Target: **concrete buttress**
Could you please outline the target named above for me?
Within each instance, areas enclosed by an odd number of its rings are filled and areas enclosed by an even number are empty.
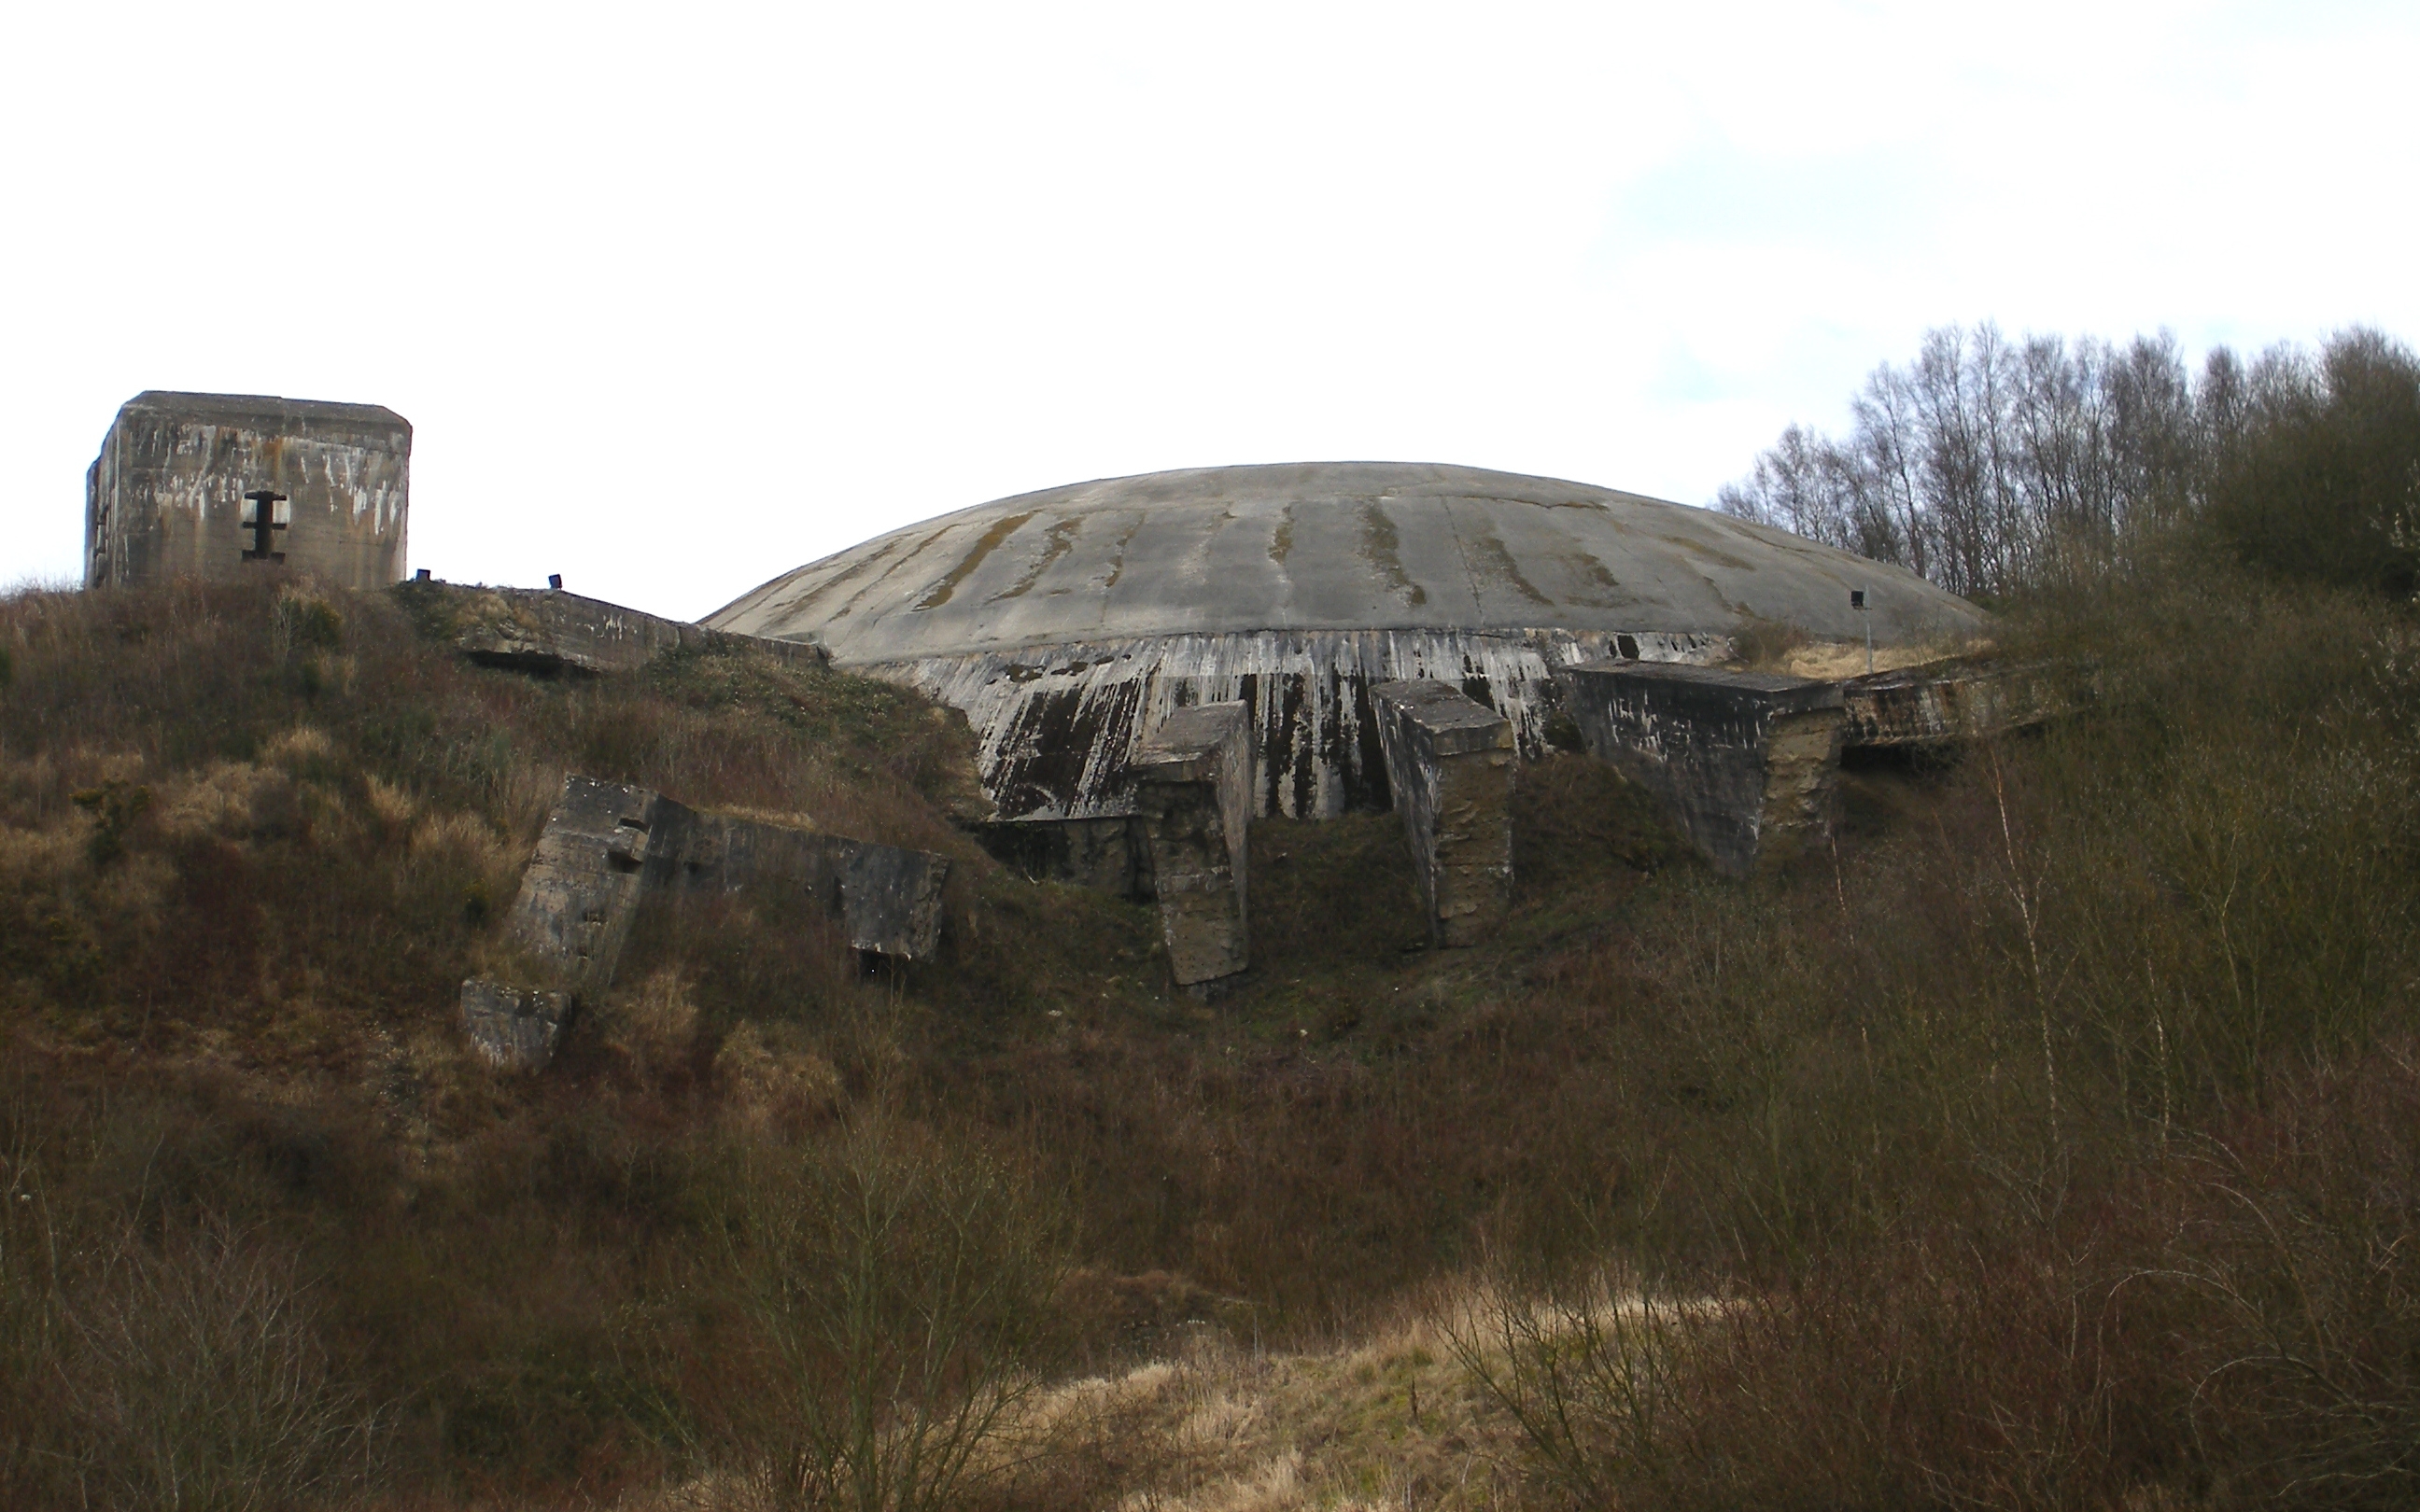
[[[1254,787],[1251,734],[1245,703],[1234,702],[1179,708],[1143,740],[1133,762],[1138,813],[1149,853],[1172,975],[1179,985],[1196,988],[1243,972],[1249,964],[1246,854]]]
[[[1381,683],[1371,689],[1395,806],[1404,818],[1432,941],[1442,947],[1476,945],[1501,924],[1509,909],[1512,869],[1509,801],[1517,761],[1513,726],[1507,718],[1443,681],[1419,680]]]

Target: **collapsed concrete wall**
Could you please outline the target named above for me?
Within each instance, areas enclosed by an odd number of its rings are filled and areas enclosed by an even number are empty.
[[[1665,801],[1680,828],[1722,872],[1744,876],[1828,831],[1830,797],[1844,733],[1841,685],[1778,674],[1733,672],[1665,664],[1600,662],[1568,670],[1569,708],[1590,753],[1614,764]]]
[[[910,961],[929,959],[938,951],[949,860],[934,854],[853,840],[801,828],[722,814],[687,813],[666,886],[678,892],[734,892],[755,887],[791,887],[820,903],[840,923],[851,947],[861,952]]]
[[[277,563],[349,589],[383,587],[404,576],[411,426],[384,407],[245,395],[148,391],[120,408],[86,476],[85,586],[124,586],[184,577],[221,580]]]
[[[1477,945],[1500,925],[1509,911],[1512,868],[1510,801],[1517,757],[1512,722],[1447,684],[1435,681],[1393,681],[1372,688],[1395,807],[1404,819],[1432,941],[1443,947]]]
[[[466,980],[459,995],[464,1026],[474,1047],[495,1064],[535,1070],[549,1062],[574,1012],[610,987],[641,909],[650,899],[675,892],[732,891],[753,887],[799,887],[841,922],[854,949],[908,960],[928,959],[939,949],[947,857],[735,816],[698,812],[645,788],[604,782],[575,774],[566,777],[504,924],[513,980]]]
[[[1249,966],[1247,831],[1252,813],[1252,746],[1245,705],[1233,702],[1181,709],[1171,714],[1139,748],[1132,764],[1140,824],[1148,852],[1172,975],[1179,985],[1198,987],[1239,974]]]

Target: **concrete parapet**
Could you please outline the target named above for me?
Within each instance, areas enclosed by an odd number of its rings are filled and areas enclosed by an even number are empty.
[[[1249,964],[1246,843],[1254,794],[1251,728],[1243,702],[1198,705],[1177,710],[1142,741],[1132,764],[1139,821],[1145,836],[1173,978],[1180,985],[1198,986],[1243,972]]]
[[[726,891],[759,887],[799,887],[843,922],[855,949],[906,959],[927,959],[939,949],[947,857],[757,820],[695,811],[651,790],[572,775],[566,777],[506,921],[510,946],[535,985],[472,979],[461,986],[464,1028],[481,1052],[497,1064],[541,1070],[578,1008],[611,985],[640,910],[648,899],[671,891]]]
[[[2042,665],[2002,666],[1957,662],[1908,668],[1850,679],[1843,684],[1846,744],[1852,747],[1884,747],[1978,738],[2043,721],[2066,708],[2066,702]]]
[[[830,665],[822,648],[799,641],[773,640],[713,630],[558,590],[473,587],[433,582],[403,584],[402,594],[438,597],[453,625],[457,648],[474,661],[543,674],[567,671],[591,674],[634,671],[659,654],[679,647],[744,644],[817,666]]]
[[[1778,674],[1732,672],[1665,663],[1598,661],[1564,670],[1570,710],[1591,754],[1615,764],[1666,801],[1684,833],[1723,872],[1743,876],[1824,830],[1843,730],[1842,686]]]
[[[1403,816],[1432,938],[1440,947],[1476,945],[1501,923],[1509,910],[1512,870],[1510,799],[1517,761],[1512,721],[1450,685],[1435,681],[1396,681],[1375,685],[1371,691],[1395,807]]]

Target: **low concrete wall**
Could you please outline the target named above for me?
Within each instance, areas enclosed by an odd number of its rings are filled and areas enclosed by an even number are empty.
[[[1249,966],[1247,843],[1254,790],[1251,733],[1246,705],[1238,701],[1175,710],[1140,746],[1132,764],[1139,819],[1143,831],[1174,980],[1181,985],[1201,986],[1241,972]]]
[[[505,925],[523,981],[468,980],[459,994],[464,1026],[478,1051],[497,1064],[541,1070],[582,1004],[610,987],[640,910],[648,899],[675,891],[726,891],[756,887],[800,887],[842,921],[856,949],[909,960],[930,958],[939,947],[942,891],[951,863],[943,856],[733,816],[697,812],[653,791],[570,775],[551,810]]]
[[[1513,726],[1508,719],[1448,684],[1426,680],[1381,683],[1371,690],[1395,807],[1403,816],[1433,942],[1449,948],[1478,944],[1501,924],[1509,910],[1512,868],[1509,800],[1517,764]]]
[[[774,640],[721,632],[558,590],[473,587],[415,580],[398,586],[397,593],[434,599],[453,624],[457,649],[483,664],[541,673],[570,671],[593,674],[634,671],[663,652],[683,646],[745,644],[788,659],[826,667],[830,659],[821,648],[801,642]]]
[[[1788,853],[1828,827],[1830,796],[1843,733],[1843,696],[1840,685],[1776,674],[1743,673],[1656,663],[1600,661],[1565,670],[1568,706],[1590,754],[1613,763],[1666,801],[1683,832],[1721,871],[1742,876]]]
[[[2043,721],[2067,708],[2067,703],[2043,666],[2004,666],[1955,662],[1921,666],[1850,679],[1843,684],[1846,743],[1854,748],[1913,745],[1978,738]]]
[[[1147,841],[1140,834],[1140,822],[1128,813],[1092,818],[1017,820],[984,824],[975,829],[976,838],[994,857],[1032,880],[1058,882],[1107,892],[1118,897],[1147,900],[1153,895]]]
[[[690,818],[671,882],[678,890],[734,891],[755,886],[798,886],[842,922],[854,949],[908,960],[930,959],[938,950],[949,861],[940,856],[725,815],[697,814]]]

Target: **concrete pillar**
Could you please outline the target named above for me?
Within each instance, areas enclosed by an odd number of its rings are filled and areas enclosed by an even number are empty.
[[[1679,664],[1606,660],[1564,670],[1568,707],[1591,755],[1614,763],[1666,802],[1683,831],[1721,871],[1746,875],[1828,831],[1831,795],[1844,730],[1841,685],[1778,674],[1731,672]]]
[[[1253,749],[1247,704],[1235,702],[1178,708],[1140,745],[1130,768],[1137,798],[1137,815],[1146,839],[1173,977],[1178,984],[1196,988],[1240,973],[1249,965],[1246,843],[1254,797]]]
[[[1394,681],[1371,688],[1395,808],[1403,816],[1433,943],[1446,948],[1477,945],[1501,924],[1509,910],[1512,875],[1510,798],[1516,767],[1514,730],[1508,719],[1448,684],[1434,681]]]

